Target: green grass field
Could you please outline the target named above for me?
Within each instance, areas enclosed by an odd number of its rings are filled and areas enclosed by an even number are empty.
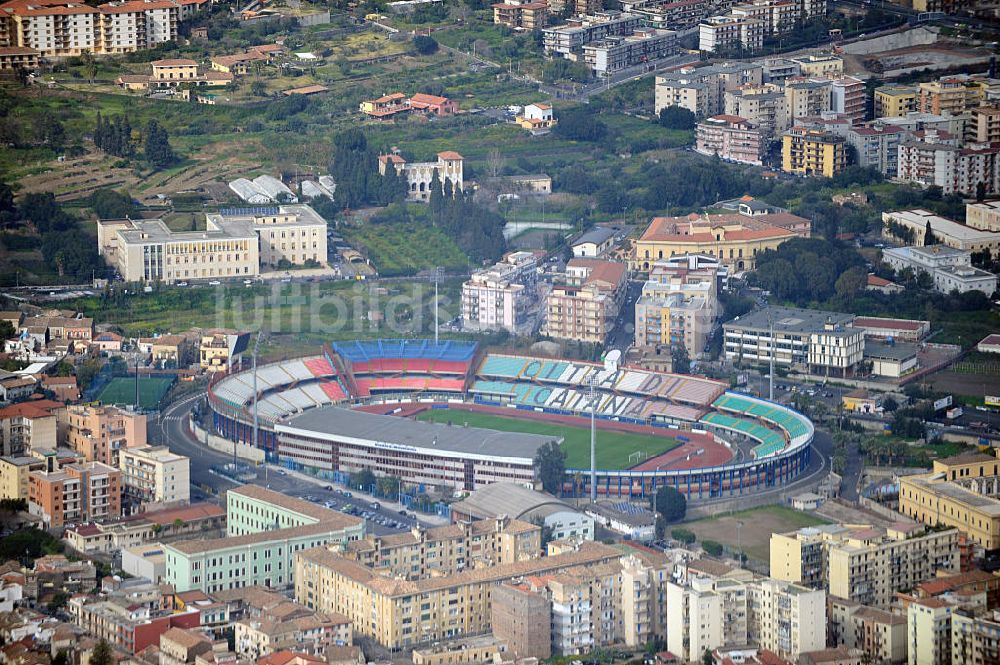
[[[97,399],[104,404],[114,404],[127,405],[134,404],[135,396],[135,379],[128,377],[114,377],[101,392]],[[145,409],[155,408],[173,383],[174,378],[150,377],[139,377],[139,396],[140,406]]]
[[[588,427],[577,427],[531,419],[521,419],[462,410],[435,409],[426,411],[416,416],[421,421],[438,422],[467,423],[470,427],[564,437],[562,446],[567,455],[566,462],[567,468],[585,469],[590,467],[590,431]],[[638,463],[634,455],[630,464],[629,455],[639,451],[643,453],[642,460],[661,454],[678,446],[680,442],[672,438],[640,434],[607,431],[598,429],[596,462],[599,469],[626,469]]]

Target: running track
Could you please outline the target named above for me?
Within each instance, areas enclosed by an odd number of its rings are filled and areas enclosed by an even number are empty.
[[[632,468],[639,471],[678,470],[718,466],[729,462],[733,456],[729,448],[716,442],[711,435],[597,419],[596,424],[599,430],[612,431],[674,437],[682,435],[691,440],[654,458],[648,459]],[[460,404],[448,403],[448,408],[452,410],[463,410],[517,418],[540,420],[577,427],[586,425],[586,417],[542,413],[525,410],[513,410],[509,408],[472,404]],[[375,414],[411,417],[431,408],[433,404],[380,404],[359,406],[357,410]]]

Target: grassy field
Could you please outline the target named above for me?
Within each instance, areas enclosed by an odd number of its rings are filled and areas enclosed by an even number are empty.
[[[412,224],[387,223],[383,224],[367,224],[356,227],[340,227],[345,239],[367,255],[382,276],[412,275],[421,270],[438,266],[451,270],[462,271],[468,269],[468,259],[451,238],[439,229]]]
[[[111,380],[98,396],[97,400],[104,404],[134,405],[136,382],[134,378],[126,377],[116,377]],[[155,408],[174,382],[174,378],[158,377],[140,377],[138,382],[139,386],[139,398],[140,406],[145,409]]]
[[[588,427],[574,427],[537,420],[513,418],[459,410],[436,409],[425,411],[417,416],[420,420],[434,422],[468,423],[469,426],[504,431],[519,432],[564,437],[562,446],[567,455],[566,468],[590,468],[590,432]],[[664,453],[680,445],[678,441],[672,438],[647,435],[607,431],[597,431],[596,464],[600,469],[626,469],[638,462],[629,463],[629,455],[640,450],[649,457]]]
[[[734,551],[739,548],[749,557],[764,562],[769,562],[769,541],[772,533],[792,531],[804,527],[830,523],[826,520],[813,514],[797,511],[788,507],[775,504],[684,523],[679,526],[695,533],[699,541],[712,540],[720,543]],[[738,522],[744,526],[737,529]]]

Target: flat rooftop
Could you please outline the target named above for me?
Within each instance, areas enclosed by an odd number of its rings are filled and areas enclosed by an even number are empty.
[[[930,482],[927,477],[912,476],[903,478],[905,482],[914,484],[923,491],[942,497],[954,500],[991,516],[1000,516],[1000,501],[973,492],[950,482]]]
[[[538,448],[553,440],[551,436],[499,431],[464,426],[422,422],[400,417],[366,413],[331,406],[307,411],[276,425],[277,432],[314,433],[330,439],[353,439],[405,450],[464,454],[498,457],[533,459]],[[460,423],[461,415],[454,419]]]
[[[825,323],[829,322],[842,327],[852,323],[854,318],[853,314],[804,309],[777,307],[767,307],[749,313],[724,324],[724,328],[748,329],[762,331],[769,331],[772,324],[776,333],[802,333],[823,331]]]
[[[917,352],[917,348],[915,344],[901,344],[897,343],[892,345],[870,341],[865,343],[864,356],[878,359],[904,361],[916,356]]]
[[[884,213],[884,217],[915,226],[919,226],[922,230],[929,221],[934,233],[949,236],[961,240],[971,241],[982,240],[995,240],[1000,238],[1000,234],[979,230],[949,219],[942,217],[923,209],[904,210]]]

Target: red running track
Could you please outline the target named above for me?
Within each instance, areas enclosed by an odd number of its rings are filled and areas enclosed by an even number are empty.
[[[716,466],[730,462],[733,453],[725,445],[717,443],[711,435],[688,432],[678,430],[602,420],[596,423],[599,430],[646,434],[656,436],[685,436],[689,441],[661,455],[647,460],[631,469],[639,471],[678,470]],[[540,413],[535,411],[519,410],[512,412],[511,408],[472,404],[458,404],[448,403],[449,409],[479,412],[508,417],[540,420],[580,427],[586,417]],[[431,408],[432,404],[379,404],[359,406],[356,410],[384,415],[394,415],[402,417],[412,417]],[[695,454],[701,449],[701,454]]]

